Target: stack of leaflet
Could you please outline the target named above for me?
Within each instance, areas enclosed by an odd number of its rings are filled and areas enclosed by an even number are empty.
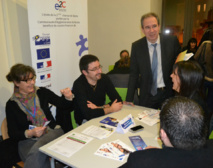
[[[111,159],[117,160],[119,161],[123,161],[125,157],[129,155],[129,153],[133,152],[134,150],[132,149],[124,143],[123,142],[119,140],[114,140],[116,141],[109,142],[101,145],[98,149],[94,154],[100,156],[105,157]]]
[[[136,119],[150,126],[152,126],[157,123],[159,122],[159,115],[160,111],[158,110],[146,110],[142,111],[142,112],[138,114],[138,118],[137,116]]]

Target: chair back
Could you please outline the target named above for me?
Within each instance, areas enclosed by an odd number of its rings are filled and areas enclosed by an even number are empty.
[[[109,65],[108,70],[110,71],[114,69],[114,65]]]
[[[213,131],[212,131],[209,137],[209,139],[213,139]]]
[[[1,125],[1,131],[3,140],[10,138],[9,137],[8,133],[7,122],[6,118],[5,117]]]

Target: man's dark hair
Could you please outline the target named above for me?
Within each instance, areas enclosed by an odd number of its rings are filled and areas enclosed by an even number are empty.
[[[144,18],[145,19],[151,17],[155,17],[157,21],[158,25],[160,25],[160,20],[157,14],[150,12],[151,13],[144,14],[141,18],[141,27],[144,28],[143,25]]]
[[[122,50],[120,53],[120,58],[122,54],[122,53],[126,52],[126,54],[127,52],[129,57],[129,52],[126,50]]]
[[[198,62],[188,60],[190,61],[182,61],[175,63],[173,67],[173,71],[174,73],[177,68],[177,75],[179,76],[180,82],[180,86],[179,95],[191,98],[195,93],[196,92],[200,93],[201,96],[202,94],[202,90],[204,79],[204,73]]]
[[[194,149],[198,149],[203,147],[206,141],[206,137],[207,131],[206,126],[204,122],[204,112],[201,106],[200,107],[197,103],[190,99],[185,97],[179,96],[168,99],[168,100],[165,101],[162,107],[162,109],[160,113],[160,126],[166,133],[173,147],[181,149],[189,150]]]
[[[88,71],[88,65],[93,62],[98,61],[100,60],[96,57],[96,56],[88,54],[89,55],[86,55],[82,56],[79,63],[80,70],[82,73],[82,70]]]

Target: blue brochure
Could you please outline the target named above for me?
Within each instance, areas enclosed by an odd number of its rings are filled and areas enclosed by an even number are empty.
[[[104,119],[99,122],[105,124],[112,126],[117,127],[117,125],[119,121],[117,119],[110,117],[108,117]]]
[[[140,150],[144,150],[147,146],[141,137],[139,135],[137,136],[130,136],[129,138],[134,147],[136,151]]]

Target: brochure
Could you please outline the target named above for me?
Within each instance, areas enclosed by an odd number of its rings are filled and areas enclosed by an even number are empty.
[[[152,126],[160,121],[159,119],[159,115],[160,111],[158,110],[151,110],[147,111],[149,110],[146,110],[142,111],[142,112],[138,114],[138,118],[137,116],[136,119],[150,126]]]
[[[117,119],[110,117],[108,117],[104,119],[99,122],[105,124],[115,127],[117,127],[117,125],[119,121]]]
[[[109,142],[101,145],[98,149],[94,154],[97,155],[111,159],[117,160],[119,161],[123,161],[125,157],[129,155],[129,153],[133,152],[135,150],[133,150],[128,146],[126,144],[119,140],[117,140],[115,141]]]
[[[129,138],[131,142],[136,150],[136,151],[140,150],[144,150],[147,146],[141,137],[139,135],[137,136],[130,136]]]

